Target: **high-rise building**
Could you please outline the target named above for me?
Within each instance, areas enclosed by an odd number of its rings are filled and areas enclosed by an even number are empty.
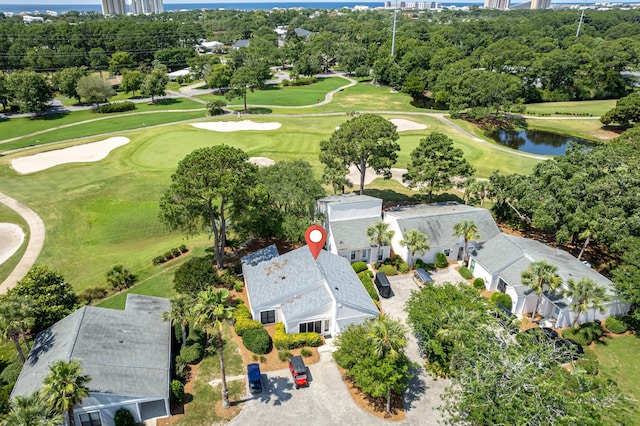
[[[163,0],[130,0],[130,12],[133,14],[156,14],[164,12]]]
[[[491,9],[508,10],[510,5],[510,0],[484,0],[484,9]]]
[[[102,0],[102,11],[103,15],[119,15],[126,14],[126,9],[125,0]]]
[[[549,8],[551,4],[551,0],[532,0],[531,3],[531,9],[547,9]]]

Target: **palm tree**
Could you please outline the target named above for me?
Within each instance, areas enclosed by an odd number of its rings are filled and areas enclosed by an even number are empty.
[[[24,363],[26,359],[24,352],[20,344],[20,335],[28,346],[26,335],[26,330],[31,327],[35,322],[34,305],[30,298],[16,295],[4,295],[0,300],[0,332],[3,339],[13,341],[21,361]]]
[[[180,324],[181,328],[181,346],[184,347],[186,343],[187,335],[187,327],[189,326],[191,319],[191,309],[193,305],[193,299],[187,295],[181,294],[169,300],[171,301],[171,310],[162,313],[162,321],[170,321],[175,324]]]
[[[537,312],[539,307],[541,296],[545,291],[552,294],[556,291],[562,282],[562,280],[558,274],[558,268],[554,265],[547,262],[546,260],[542,259],[531,263],[529,267],[524,271],[521,274],[522,283],[529,286],[537,296],[537,300],[535,308],[531,315],[531,319],[533,320],[536,312]]]
[[[60,413],[67,412],[70,426],[75,426],[75,421],[73,407],[89,395],[89,390],[86,385],[91,379],[89,376],[82,374],[81,363],[76,360],[67,361],[63,359],[55,362],[50,366],[49,373],[45,378],[43,382],[43,388],[44,394],[51,407]]]
[[[482,209],[485,199],[489,193],[490,187],[490,183],[485,180],[480,180],[474,182],[471,186],[471,192],[476,194],[480,200],[480,206]]]
[[[586,249],[588,245],[593,238],[595,238],[595,233],[591,227],[592,226],[588,226],[584,231],[579,234],[578,238],[580,239],[584,239],[584,243],[578,256],[577,259],[580,260]]]
[[[374,355],[379,359],[389,357],[396,360],[407,346],[406,331],[403,324],[388,317],[380,314],[377,318],[368,322],[367,339],[373,350]],[[387,385],[387,404],[386,411],[390,412],[390,405],[391,389]]]
[[[464,220],[454,225],[453,231],[455,236],[464,238],[463,260],[466,262],[467,260],[467,252],[468,242],[479,239],[480,237],[477,226],[474,221]]]
[[[575,326],[581,314],[592,308],[596,309],[601,313],[606,312],[605,303],[612,299],[606,292],[606,287],[597,284],[594,280],[584,277],[577,281],[570,279],[568,280],[564,291],[564,296],[571,300],[570,308],[576,314],[572,323],[572,327]]]
[[[376,244],[377,248],[377,253],[375,258],[379,260],[380,252],[380,247],[389,245],[394,235],[394,230],[388,230],[389,224],[382,221],[379,221],[372,225],[367,228],[366,232],[371,244]]]
[[[225,409],[230,407],[226,379],[223,349],[222,327],[224,322],[231,320],[234,308],[228,305],[230,294],[227,289],[209,289],[199,293],[197,297],[196,303],[193,307],[193,311],[194,325],[203,327],[208,341],[208,333],[211,328],[217,330],[218,344],[218,349],[221,373],[222,391],[222,405]]]
[[[5,426],[56,426],[64,423],[64,417],[60,414],[51,409],[39,392],[36,392],[29,396],[15,396],[10,411],[0,420],[0,425]]]
[[[416,229],[410,229],[404,233],[404,239],[400,241],[401,246],[406,246],[409,252],[412,267],[414,263],[413,260],[416,253],[424,254],[426,250],[430,248],[430,244],[427,236]]]
[[[441,324],[440,328],[435,335],[437,340],[443,343],[450,344],[454,346],[464,347],[466,338],[473,332],[474,328],[479,322],[479,314],[474,311],[470,311],[462,307],[454,306],[452,308],[444,312],[441,318]]]

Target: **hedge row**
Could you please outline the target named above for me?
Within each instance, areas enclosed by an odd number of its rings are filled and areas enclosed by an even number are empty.
[[[123,102],[118,102],[106,104],[102,105],[95,109],[95,112],[100,113],[111,113],[127,111],[134,110],[136,107],[134,103],[129,101],[125,101]]]
[[[173,248],[165,253],[164,255],[156,256],[152,261],[153,265],[159,265],[179,256],[184,253],[188,251],[187,247],[184,244],[177,248]]]
[[[359,262],[354,262],[352,265],[352,267],[356,273],[359,273],[364,271],[368,269],[367,265],[366,263],[362,261],[357,261]]]
[[[372,280],[366,272],[365,272],[358,274],[358,276],[370,297],[375,301],[379,301],[379,297]]]
[[[233,313],[233,317],[235,320],[234,327],[235,331],[238,336],[242,337],[246,331],[251,330],[260,329],[264,326],[260,322],[253,320],[250,312],[248,308],[244,305],[237,305]]]
[[[277,350],[288,349],[293,349],[300,348],[305,346],[314,347],[320,346],[322,343],[322,337],[317,333],[313,332],[309,332],[293,334],[287,334],[285,328],[284,324],[280,322],[275,325],[275,330],[273,342]]]
[[[592,341],[600,339],[603,335],[603,332],[600,324],[592,322],[588,322],[581,325],[575,328],[568,329],[562,332],[562,337],[565,338],[574,340],[578,343],[583,346],[588,346]]]

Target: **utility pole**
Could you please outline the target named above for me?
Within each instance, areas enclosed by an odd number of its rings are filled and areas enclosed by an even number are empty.
[[[398,8],[398,4],[396,0],[394,13],[394,17],[392,35],[392,40],[391,57],[394,57],[395,47],[396,26]]]

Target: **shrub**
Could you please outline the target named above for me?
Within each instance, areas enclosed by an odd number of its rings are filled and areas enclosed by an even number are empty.
[[[131,287],[136,281],[136,276],[130,272],[130,270],[126,268],[121,264],[113,266],[111,270],[107,273],[107,281],[111,287],[115,290],[122,290]]]
[[[499,304],[510,310],[512,309],[512,301],[511,297],[507,294],[503,293],[497,293],[498,295],[495,300],[496,304]]]
[[[201,345],[202,346],[204,346],[205,334],[203,330],[198,328],[191,327],[189,331],[189,333],[187,337],[186,344],[187,346],[190,345],[197,343]]]
[[[135,426],[135,423],[133,415],[130,411],[125,408],[120,408],[115,412],[114,419],[115,426]]]
[[[615,334],[620,334],[626,332],[628,329],[627,325],[619,318],[614,316],[611,316],[606,319],[605,324],[609,331]]]
[[[242,292],[244,286],[243,282],[239,281],[236,281],[233,285],[233,287],[234,291],[239,292],[237,293]]]
[[[392,259],[390,258],[386,258],[383,263],[385,265],[393,265],[394,263]]]
[[[479,290],[483,290],[487,287],[485,287],[485,282],[483,278],[476,278],[473,282],[473,287]]]
[[[182,405],[184,402],[185,391],[184,390],[184,384],[177,380],[173,380],[170,385],[171,393],[171,399],[174,405]]]
[[[425,262],[421,259],[419,258],[415,260],[414,264],[415,268],[421,268],[426,269],[425,266]]]
[[[166,261],[170,260],[174,258],[173,252],[171,251],[169,251],[164,254],[165,261]]]
[[[434,263],[425,263],[424,265],[424,269],[427,271],[437,270]]]
[[[293,334],[287,334],[285,328],[284,324],[280,322],[275,324],[275,331],[273,341],[274,346],[279,350],[286,349],[296,349],[305,346],[316,347],[322,345],[322,337],[317,333],[313,332],[309,332]]]
[[[133,110],[136,108],[135,103],[128,101],[122,102],[116,102],[102,105],[95,110],[98,113],[111,113],[127,111]]]
[[[446,255],[442,252],[438,252],[436,255],[436,261],[435,266],[438,268],[443,269],[441,268],[446,268],[448,264],[448,260]]]
[[[300,352],[301,356],[305,357],[309,357],[313,355],[313,353],[311,349],[307,348],[302,348]]]
[[[272,344],[271,339],[267,331],[263,328],[247,330],[243,333],[242,339],[243,345],[250,351],[256,354],[264,354],[268,353],[271,349]]]
[[[355,69],[355,76],[358,77],[368,77],[370,74],[370,68],[364,65],[362,66],[360,66]]]
[[[183,244],[179,246],[179,249],[181,253],[184,253],[188,252],[188,247],[187,249],[186,245]]]
[[[378,261],[376,263],[375,261],[374,267],[377,271],[382,265],[382,263]]]
[[[104,287],[96,286],[98,287],[94,287],[88,288],[81,292],[78,296],[80,300],[86,304],[90,304],[93,301],[102,299],[107,296],[109,291]]]
[[[592,341],[597,340],[604,334],[600,325],[596,323],[591,322],[589,323],[585,323],[575,328],[568,329],[562,332],[562,337],[575,340],[578,343],[583,346],[588,346]]]
[[[394,266],[390,265],[384,265],[380,267],[379,271],[384,273],[388,276],[393,276],[398,275],[398,273]]]
[[[357,261],[359,262],[356,262],[351,265],[355,272],[358,273],[362,272],[368,269],[366,263],[362,261]]]
[[[399,273],[404,274],[408,273],[411,269],[409,265],[405,262],[404,261],[397,263],[397,269]]]
[[[234,328],[237,335],[242,337],[246,331],[251,330],[260,329],[264,326],[261,323],[252,319],[249,309],[243,305],[238,305],[233,313],[233,317],[235,320]]]
[[[466,279],[470,279],[473,278],[473,274],[472,273],[468,268],[463,266],[464,267],[459,268],[459,270],[458,271],[461,276]]]
[[[365,275],[360,275],[359,278],[366,290],[369,295],[374,301],[378,301],[379,297],[374,285],[373,282],[369,276]]]
[[[188,380],[190,369],[188,366],[180,356],[178,355],[175,359],[175,376],[181,380],[186,381]]]
[[[172,248],[171,251],[173,255],[174,258],[179,257],[181,254],[181,250],[180,252],[179,248]]]
[[[195,364],[199,362],[202,358],[204,353],[202,344],[195,343],[184,347],[180,351],[180,358],[187,364]]]
[[[0,379],[4,384],[11,385],[15,384],[20,373],[23,365],[19,359],[7,365],[4,369],[0,374]]]
[[[152,261],[153,265],[159,265],[165,262],[166,260],[166,259],[163,255],[154,257]]]
[[[278,358],[281,362],[285,362],[292,354],[287,350],[280,350],[282,351],[278,351]]]
[[[207,114],[211,116],[221,115],[225,113],[224,109],[227,105],[227,103],[221,100],[215,100],[207,103],[206,107],[207,109]]]

